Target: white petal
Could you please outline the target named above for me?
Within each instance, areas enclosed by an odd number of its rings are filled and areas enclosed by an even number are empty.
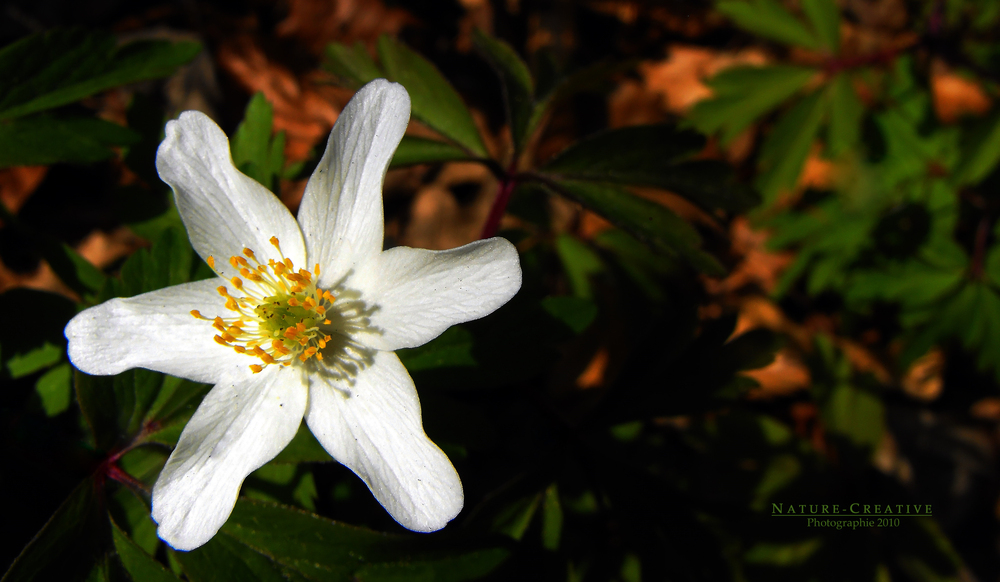
[[[382,185],[387,168],[408,124],[410,109],[409,96],[401,85],[379,79],[371,82],[358,91],[341,113],[330,135],[326,151],[307,185],[299,210],[298,219],[307,242],[310,264],[319,263],[323,270],[319,283],[323,288],[339,280],[357,264],[363,263],[381,252],[383,243],[383,228]]]
[[[363,479],[376,498],[401,525],[415,531],[427,532],[441,529],[462,510],[464,493],[458,475],[446,456],[424,433],[420,418],[420,406],[412,380],[396,356],[390,352],[376,352],[373,364],[356,375],[353,383],[328,379],[317,374],[310,374],[310,399],[306,417],[307,424],[317,439],[332,456]]]
[[[490,314],[511,299],[521,287],[522,276],[517,250],[508,240],[499,237],[474,242],[455,249],[441,251],[396,247],[385,252],[348,281],[348,286],[357,286],[362,297],[374,307],[370,320],[369,333],[356,335],[356,339],[375,349],[390,350],[421,345],[436,337],[451,325],[480,318]]]
[[[231,256],[240,254],[244,247],[254,250],[260,257],[280,259],[269,240],[273,235],[278,238],[284,255],[300,266],[305,266],[305,248],[300,230],[294,218],[280,200],[257,182],[237,170],[233,164],[227,137],[211,119],[198,111],[188,111],[166,124],[164,140],[157,150],[156,166],[161,179],[173,188],[178,208],[193,246],[202,258],[214,256],[219,270],[226,271]]]
[[[212,383],[227,375],[250,372],[248,366],[257,360],[215,343],[213,338],[217,333],[210,322],[194,318],[189,311],[197,309],[207,317],[223,311],[223,301],[215,290],[221,281],[215,278],[166,288],[129,298],[117,298],[85,310],[74,317],[65,328],[70,361],[81,371],[96,375],[113,375],[132,368],[145,368],[201,382]]]
[[[207,395],[183,431],[177,445],[158,478],[153,490],[152,517],[159,524],[158,535],[175,549],[190,550],[203,545],[217,533],[232,511],[241,485],[246,476],[276,456],[294,436],[301,422],[307,401],[307,392],[300,367],[268,366],[263,372],[236,382],[220,382]]]

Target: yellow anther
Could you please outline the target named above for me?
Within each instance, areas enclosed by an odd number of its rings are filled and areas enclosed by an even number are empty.
[[[238,345],[233,347],[234,350],[239,353],[244,354],[246,353],[246,349],[243,347]]]
[[[260,272],[265,272],[265,274],[267,270],[267,266],[262,264],[260,265],[258,265],[257,270]]]
[[[222,339],[226,341],[227,343],[235,341],[235,338],[231,335],[225,332],[223,332],[222,337]]]
[[[245,267],[240,269],[240,274],[244,277],[249,278],[251,272],[247,267],[246,269]]]
[[[242,266],[248,266],[248,264],[247,260],[242,257],[236,257],[237,263]]]
[[[284,264],[279,262],[275,262],[271,259],[271,266],[276,274],[280,276],[287,270]]]
[[[205,259],[210,268],[215,269],[215,261],[213,256],[209,256]]]
[[[231,297],[226,301],[225,305],[226,309],[230,310],[231,311],[238,311],[238,305],[236,301],[232,298]]]
[[[321,352],[317,352],[315,355],[316,358],[321,361],[323,360],[323,356]]]
[[[279,241],[277,237],[276,236],[272,236],[269,240],[271,244],[277,248],[281,248],[279,246]]]
[[[326,340],[322,339],[318,340],[319,349],[324,349],[326,346]]]
[[[315,309],[321,315],[325,315],[326,311],[325,307],[321,305],[317,305]]]
[[[284,276],[286,278],[291,281],[296,282],[302,281],[304,279],[299,275],[291,272]]]
[[[294,297],[289,297],[287,301],[288,305],[293,306],[291,307],[299,306],[300,304],[296,298]]]
[[[214,339],[218,344],[229,347],[221,336],[215,334]]]
[[[314,267],[314,273],[316,277],[319,277],[320,275],[320,266],[317,262]]]
[[[332,322],[328,319],[326,319],[322,322],[325,324],[329,324]],[[329,341],[328,339],[327,341]]]
[[[300,269],[299,268],[298,273],[303,279],[307,281],[311,280],[312,274],[308,270],[304,269]]]
[[[235,325],[231,325],[230,327],[226,329],[226,333],[233,337],[241,335],[243,332],[241,328]]]
[[[324,299],[328,301],[333,302],[335,301],[335,296],[334,296],[329,292],[331,291],[324,291],[323,294]]]
[[[222,296],[224,297],[228,297],[228,290],[225,286],[221,286],[217,288],[217,292]]]
[[[298,293],[303,291],[303,289],[300,285],[296,284],[290,290],[291,293]]]
[[[282,261],[289,270],[293,270],[294,268],[293,263],[290,258],[286,258]]]
[[[259,365],[255,364],[248,365],[254,374],[259,373],[262,371],[263,367]]]
[[[274,364],[276,361],[271,355],[266,352],[261,353],[257,356],[267,364]]]
[[[247,275],[247,278],[255,282],[259,282],[263,281],[263,279],[260,275],[255,272],[251,272],[251,273]]]
[[[246,257],[250,257],[251,258],[255,256],[253,251],[252,250],[248,248],[244,248],[242,252]],[[276,245],[276,238],[272,237],[272,243]]]
[[[189,313],[194,317],[200,319],[205,319],[201,314],[199,310],[193,310]]]
[[[238,259],[236,256],[232,256],[229,261],[232,267],[235,268],[239,269],[239,264]]]
[[[310,297],[307,297],[302,303],[303,306],[308,309],[311,309],[316,306],[316,302]]]
[[[304,323],[300,321],[296,323],[296,328],[301,332],[306,330],[306,327]]]
[[[290,339],[294,339],[297,335],[298,334],[298,330],[294,327],[290,327],[285,330],[284,335],[286,337]]]
[[[230,281],[236,289],[242,289],[243,285],[243,284],[242,280],[237,277],[233,276]]]

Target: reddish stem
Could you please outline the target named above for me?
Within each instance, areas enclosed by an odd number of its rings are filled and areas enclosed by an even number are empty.
[[[828,75],[833,75],[842,71],[870,65],[885,64],[892,62],[899,53],[899,48],[893,48],[875,53],[839,58],[832,58],[826,61],[823,66],[825,71]]]
[[[495,236],[499,228],[499,225],[508,203],[517,183],[515,172],[516,168],[516,159],[508,167],[504,176],[500,181],[499,190],[481,234],[480,238],[485,239]]]

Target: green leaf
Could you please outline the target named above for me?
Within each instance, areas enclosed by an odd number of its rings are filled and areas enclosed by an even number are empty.
[[[72,400],[73,391],[71,382],[72,374],[72,367],[67,361],[50,369],[37,380],[35,390],[41,400],[43,409],[48,417],[53,417],[67,410]]]
[[[369,54],[363,43],[359,41],[351,48],[339,43],[332,43],[326,47],[326,59],[323,64],[323,68],[345,81],[354,88],[358,89],[365,84],[375,79],[384,77],[385,75]]]
[[[952,180],[956,186],[979,183],[995,168],[1000,158],[1000,107],[996,107],[986,120],[977,120],[974,128],[966,133],[959,164],[954,173]]]
[[[817,37],[804,26],[802,22],[790,13],[779,3],[774,0],[725,0],[717,3],[717,9],[725,15],[732,19],[737,26],[745,30],[770,40],[814,50],[820,47]]]
[[[541,304],[542,308],[553,317],[567,325],[575,334],[579,334],[586,330],[598,315],[598,306],[591,301],[578,297],[550,296],[542,299]]]
[[[604,266],[598,255],[584,242],[569,234],[563,233],[556,240],[556,250],[564,268],[572,290],[575,296],[583,300],[589,300],[593,298],[593,294],[590,282],[590,278],[604,270]]]
[[[464,367],[474,367],[477,363],[472,353],[473,341],[471,333],[462,326],[453,326],[432,341],[418,347],[400,350],[396,352],[407,369],[411,372],[441,368]]]
[[[493,522],[491,530],[519,541],[523,538],[535,515],[542,499],[541,493],[519,498],[510,503],[499,511]]]
[[[277,181],[281,174],[284,164],[284,133],[280,132],[272,140],[273,109],[262,92],[258,92],[248,103],[243,120],[237,129],[231,141],[231,150],[234,163],[240,170],[257,181],[270,191],[276,191]]]
[[[396,168],[419,164],[474,159],[463,149],[453,144],[436,140],[404,135],[391,161],[390,168]]]
[[[834,0],[802,0],[802,9],[816,34],[822,48],[832,55],[838,54],[840,46],[840,12]]]
[[[704,137],[694,132],[679,130],[669,125],[643,125],[604,131],[583,139],[570,146],[543,166],[544,171],[566,178],[606,182],[629,185],[647,185],[669,190],[687,198],[710,211],[720,207],[728,210],[743,211],[760,202],[754,193],[734,180],[729,165],[717,161],[703,160],[680,162],[704,147]]]
[[[534,85],[527,66],[512,47],[505,42],[491,37],[476,29],[473,33],[473,43],[482,55],[495,69],[501,80],[504,92],[504,100],[516,152],[523,150],[526,142],[531,137],[534,106]]]
[[[293,440],[270,462],[276,464],[294,464],[306,462],[329,462],[334,460],[316,439],[306,425],[302,422]]]
[[[835,157],[855,150],[859,141],[862,118],[864,114],[864,107],[853,87],[850,78],[847,74],[839,74],[833,80],[828,91],[830,102],[830,117],[828,131],[829,156]]]
[[[74,489],[42,528],[21,552],[3,577],[3,582],[16,582],[36,580],[70,580],[83,579],[98,561],[102,559],[106,549],[110,544],[107,533],[107,521],[100,509],[100,503],[93,481],[88,478]]]
[[[542,509],[542,544],[544,548],[554,551],[558,549],[560,541],[563,525],[563,513],[560,502],[557,484],[553,483],[545,491]]]
[[[484,158],[489,156],[470,113],[453,87],[428,60],[393,38],[383,34],[378,41],[379,57],[389,79],[404,85],[410,97],[413,116],[443,136],[452,140],[472,154]]]
[[[880,442],[885,428],[884,409],[881,399],[869,391],[846,384],[842,384],[835,387],[827,400],[822,406],[823,419],[831,432],[843,435],[855,444],[873,450]]]
[[[55,30],[26,37],[0,50],[0,78],[4,79],[4,87],[0,92],[0,120],[9,119],[75,102],[85,97],[116,86],[170,75],[181,65],[193,59],[201,50],[201,46],[195,42],[138,41],[118,46],[115,39],[111,34],[74,30]]]
[[[103,287],[107,278],[102,272],[65,243],[57,243],[53,241],[44,241],[41,245],[41,251],[46,261],[63,282],[75,292],[81,296],[93,295]]]
[[[63,330],[66,324],[77,312],[73,302],[61,295],[24,288],[15,288],[0,295],[0,357],[11,377],[18,378],[41,370],[62,360],[66,342]]]
[[[815,69],[782,65],[760,67],[742,66],[725,69],[708,82],[715,95],[712,99],[699,101],[689,113],[686,123],[707,134],[713,134],[721,130],[723,143],[728,143],[756,120],[777,107],[801,90],[817,73]]]
[[[111,518],[112,536],[113,542],[119,558],[128,573],[134,581],[149,582],[178,582],[179,578],[165,568],[127,536]]]
[[[115,153],[109,147],[133,144],[139,141],[140,136],[131,130],[110,122],[92,118],[58,118],[47,116],[36,116],[0,122],[0,168],[27,165],[48,165],[60,162],[89,163],[107,159]]]
[[[494,547],[443,547],[430,537],[389,535],[331,521],[313,514],[263,501],[241,499],[219,534],[202,547],[187,553],[172,553],[192,582],[223,579],[274,581],[284,580],[283,575],[299,579],[334,581],[406,579],[423,579],[455,581],[476,579],[489,573],[505,559],[507,551]]]
[[[763,196],[766,204],[774,203],[780,193],[794,187],[804,165],[823,119],[825,101],[821,92],[816,92],[804,98],[783,116],[768,136],[762,148],[759,162],[761,170],[757,180],[757,185]]]
[[[701,271],[716,275],[724,274],[725,270],[715,258],[699,249],[701,237],[693,227],[664,206],[637,196],[616,185],[570,180],[553,180],[547,184],[559,193],[580,203],[661,252],[679,256]]]

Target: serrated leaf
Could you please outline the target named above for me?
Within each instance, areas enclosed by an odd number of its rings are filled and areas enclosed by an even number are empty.
[[[774,0],[727,0],[716,3],[717,9],[733,20],[738,27],[770,40],[814,50],[820,48],[819,39],[797,18],[790,13],[779,3]]]
[[[726,69],[711,79],[708,83],[714,94],[713,98],[698,102],[689,113],[686,122],[706,134],[713,134],[721,130],[723,143],[728,143],[760,117],[776,108],[801,90],[817,73],[815,69],[783,65],[779,66],[740,66]]]
[[[100,504],[93,481],[88,478],[75,488],[35,536],[21,552],[2,578],[3,582],[26,582],[34,580],[71,580],[82,579],[94,568],[94,564],[103,558],[108,545],[107,523],[100,509]]]
[[[821,48],[825,49],[830,55],[835,55],[839,52],[840,44],[840,12],[834,0],[802,0],[802,9],[816,34]]]
[[[27,165],[49,165],[60,162],[79,163],[89,163],[107,159],[115,153],[109,147],[128,145],[139,141],[140,135],[119,125],[95,118],[59,118],[47,116],[35,116],[4,121],[0,121],[0,168]]]
[[[702,238],[693,227],[664,206],[634,195],[619,186],[574,180],[553,180],[547,184],[561,194],[580,203],[661,252],[679,256],[696,268],[709,274],[720,275],[726,270],[710,255],[698,249]]]
[[[112,536],[114,545],[122,564],[132,579],[138,582],[178,582],[180,579],[164,567],[141,548],[125,534],[112,519],[110,523],[112,528]]]
[[[179,66],[193,59],[202,48],[195,42],[138,41],[118,46],[111,34],[74,30],[55,30],[26,37],[0,50],[0,78],[4,79],[4,88],[0,93],[0,120],[9,119],[71,103],[93,94],[116,86],[170,75]]]
[[[859,140],[864,107],[853,87],[850,78],[847,74],[842,73],[836,76],[830,85],[829,91],[830,109],[830,116],[828,130],[828,136],[829,156],[836,157],[845,153],[854,151]]]
[[[212,576],[252,580],[280,580],[283,572],[315,580],[344,581],[394,577],[404,579],[413,574],[430,575],[435,580],[469,580],[484,576],[506,558],[506,550],[493,547],[443,547],[426,537],[389,535],[335,522],[310,513],[262,501],[240,499],[230,518],[216,537],[203,547],[191,552],[174,554],[192,581],[211,580]],[[247,572],[243,578],[230,572]]]
[[[977,183],[983,180],[996,166],[1000,159],[1000,107],[996,107],[986,120],[977,120],[975,127],[969,130],[965,136],[959,163],[952,178],[953,183],[957,186]]]
[[[473,33],[473,43],[482,55],[494,68],[501,80],[504,92],[504,101],[516,151],[522,151],[526,141],[531,137],[534,106],[534,85],[527,66],[512,47],[503,41],[489,36],[476,29]]]
[[[417,164],[475,159],[465,150],[453,144],[436,140],[404,135],[391,161],[390,168],[404,167]]]
[[[489,155],[470,113],[453,87],[429,61],[400,42],[384,34],[378,40],[378,50],[381,63],[389,79],[403,85],[409,94],[411,101],[412,115],[432,129],[466,149],[472,154],[485,158]]]
[[[375,79],[386,76],[369,54],[363,43],[359,41],[352,48],[339,43],[332,43],[325,48],[326,59],[323,64],[323,68],[349,83],[353,88],[358,89],[365,84]]]
[[[821,92],[815,92],[804,98],[783,116],[768,136],[762,148],[759,162],[761,170],[757,180],[757,185],[764,198],[766,204],[774,203],[780,193],[794,187],[804,165],[823,119],[825,101]]]
[[[568,147],[543,166],[545,172],[569,179],[636,185],[648,185],[671,189],[679,184],[672,175],[677,163],[697,152],[704,146],[705,139],[695,132],[678,130],[672,126],[663,124],[634,126],[608,130],[586,137]]]

